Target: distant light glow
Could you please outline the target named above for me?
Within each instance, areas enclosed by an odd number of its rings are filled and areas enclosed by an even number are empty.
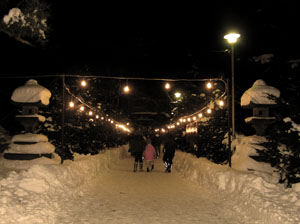
[[[96,119],[99,119],[99,115],[96,115]]]
[[[225,34],[224,39],[225,39],[229,42],[227,43],[233,44],[237,42],[237,40],[240,36],[240,34],[236,33],[230,33],[226,35]]]
[[[176,98],[180,98],[181,97],[181,93],[180,92],[176,92],[175,95]]]
[[[69,107],[73,108],[75,106],[74,102],[70,101],[72,102],[69,102]]]
[[[165,84],[165,89],[170,89],[170,84],[168,83]]]
[[[213,111],[209,108],[207,111],[208,114],[211,114],[212,112]]]
[[[92,116],[93,114],[93,112],[91,111],[89,111],[89,115]]]
[[[80,109],[80,111],[84,111],[85,110],[84,106],[81,106]]]
[[[127,93],[131,90],[130,89],[128,85],[127,84],[124,88],[124,92]]]
[[[200,118],[204,115],[201,113],[199,113],[198,116]]]
[[[222,100],[219,101],[219,106],[222,107],[224,106],[224,101]]]
[[[84,80],[81,81],[81,86],[86,87],[87,86],[87,82]]]
[[[211,89],[212,87],[212,86],[211,82],[208,82],[206,86],[207,86],[208,89]]]

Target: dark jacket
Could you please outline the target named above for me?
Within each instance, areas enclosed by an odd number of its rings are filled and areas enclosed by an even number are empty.
[[[143,152],[145,148],[146,144],[142,136],[134,136],[131,140],[129,146],[130,151],[133,153],[139,152]]]
[[[174,140],[173,139],[169,139],[165,142],[164,147],[164,153],[170,156],[174,156],[175,154],[176,144]]]

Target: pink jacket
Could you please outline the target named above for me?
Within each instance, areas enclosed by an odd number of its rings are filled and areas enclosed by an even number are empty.
[[[156,153],[155,149],[152,144],[147,144],[147,145],[143,154],[143,155],[145,159],[146,160],[154,160],[156,155]]]

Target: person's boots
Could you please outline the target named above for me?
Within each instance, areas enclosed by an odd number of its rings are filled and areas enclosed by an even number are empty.
[[[134,170],[132,171],[136,172],[137,170],[138,163],[134,163]]]
[[[140,170],[142,173],[143,169],[143,163],[140,163]]]

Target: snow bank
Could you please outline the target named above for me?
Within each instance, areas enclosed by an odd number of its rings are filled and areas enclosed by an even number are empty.
[[[31,165],[28,169],[19,171],[15,170],[1,176],[6,178],[0,179],[0,223],[36,223],[60,223],[58,216],[59,213],[64,212],[64,208],[60,208],[58,204],[54,202],[61,198],[79,197],[83,196],[82,190],[83,186],[90,183],[96,175],[102,172],[106,172],[111,164],[118,161],[125,149],[123,146],[119,148],[110,150],[94,156],[75,155],[74,161],[66,161],[61,165],[49,164],[49,160],[52,164],[54,161],[43,157],[37,160],[42,164]],[[0,171],[7,169],[6,164],[7,160],[1,158],[0,163]],[[20,161],[15,161],[16,167]]]
[[[253,156],[258,156],[258,154],[256,150],[263,150],[266,148],[260,145],[268,140],[266,138],[262,136],[258,136],[254,135],[255,136],[251,136],[243,137],[239,138],[238,142],[233,142],[233,146],[234,144],[236,149],[232,157],[232,167],[235,169],[242,171],[254,170],[257,171],[266,172],[270,174],[273,174],[275,170],[268,163],[258,162],[250,157]]]
[[[186,178],[203,186],[209,186],[213,189],[223,194],[229,194],[233,204],[232,208],[241,214],[245,213],[249,214],[250,213],[255,216],[260,216],[259,219],[264,221],[261,223],[298,223],[300,220],[299,209],[300,211],[300,194],[294,189],[285,189],[283,185],[277,184],[273,177],[269,175],[256,172],[246,172],[238,171],[223,165],[217,165],[203,158],[196,158],[195,156],[177,151],[174,160],[174,168]]]
[[[58,215],[68,211],[55,201],[67,201],[75,197],[84,197],[83,189],[85,185],[90,184],[98,174],[109,172],[110,165],[118,162],[122,157],[126,157],[128,146],[124,146],[117,148],[108,150],[97,155],[75,155],[75,161],[66,161],[61,165],[47,164],[33,165],[28,169],[20,171],[12,171],[1,175],[1,171],[6,168],[2,158],[0,162],[0,194],[0,223],[24,223],[29,224],[33,223],[37,224],[41,223],[62,223]],[[295,189],[286,189],[281,185],[277,184],[267,174],[263,175],[255,172],[244,172],[238,171],[223,165],[218,165],[202,158],[197,158],[193,155],[177,151],[174,160],[174,168],[183,176],[214,192],[220,192],[220,195],[227,194],[232,202],[231,208],[237,211],[242,215],[246,216],[250,213],[256,216],[260,216],[261,223],[296,223],[300,222],[299,210],[300,208],[300,186],[295,184]]]

